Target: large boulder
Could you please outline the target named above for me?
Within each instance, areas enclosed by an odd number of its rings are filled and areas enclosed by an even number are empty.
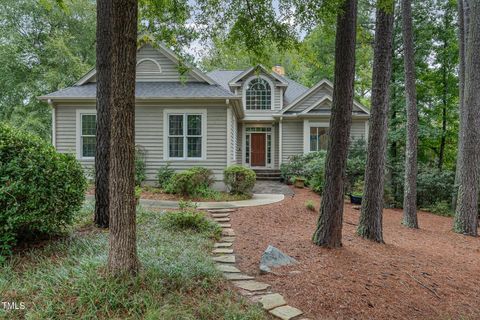
[[[262,255],[260,262],[260,271],[264,273],[272,272],[271,269],[273,267],[277,267],[295,264],[298,263],[295,259],[287,255],[280,250],[273,246],[269,245]]]

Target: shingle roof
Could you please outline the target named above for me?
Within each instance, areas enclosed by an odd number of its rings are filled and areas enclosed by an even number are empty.
[[[284,76],[280,76],[288,83],[284,96],[284,104],[285,106],[296,99],[299,96],[308,90],[308,88],[293,80],[289,78]],[[215,70],[206,74],[218,83],[227,90],[230,90],[229,86],[229,82],[243,72],[243,70]]]
[[[137,98],[207,98],[234,97],[234,94],[218,85],[210,85],[206,83],[186,82],[188,83],[170,82],[136,82],[136,92],[135,94]],[[96,98],[96,83],[89,83],[82,85],[69,87],[49,94],[42,97],[46,99],[51,98]]]

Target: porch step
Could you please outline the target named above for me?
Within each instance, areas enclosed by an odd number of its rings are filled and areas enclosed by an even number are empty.
[[[268,169],[254,169],[255,172],[257,177],[257,180],[271,180],[276,181],[280,180],[280,170]]]

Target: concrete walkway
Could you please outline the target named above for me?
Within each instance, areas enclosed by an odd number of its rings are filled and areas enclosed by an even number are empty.
[[[278,202],[284,199],[284,194],[254,194],[252,198],[248,200],[233,201],[217,202],[196,202],[199,209],[208,209],[231,208],[236,208],[256,206],[266,205]],[[161,209],[174,208],[178,208],[178,201],[166,200],[160,200],[140,199],[140,203],[143,207],[148,208],[156,208]],[[94,196],[90,195],[86,195],[86,200],[94,200]]]

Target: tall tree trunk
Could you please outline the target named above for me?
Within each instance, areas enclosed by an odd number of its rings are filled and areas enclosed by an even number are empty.
[[[345,174],[352,114],[354,89],[355,60],[357,0],[345,0],[337,17],[334,86],[332,112],[330,124],[328,150],[326,158],[325,186],[321,202],[320,215],[317,224],[317,228],[313,236],[313,242],[318,245],[332,248],[341,246],[343,215]]]
[[[454,230],[459,233],[473,236],[477,236],[478,211],[478,199],[480,167],[480,62],[480,3],[477,1],[470,1],[470,19],[466,47],[465,73],[464,94],[464,136],[461,143],[462,156],[460,157],[459,174],[458,200],[455,214],[454,225]]]
[[[137,258],[136,237],[136,210],[134,193],[135,183],[135,171],[134,167],[135,147],[135,94],[137,19],[137,0],[113,0],[112,36],[112,93],[113,101],[111,111],[111,129],[110,188],[110,248],[108,262],[108,269],[112,275],[135,274],[138,270],[139,263]]]
[[[391,78],[392,66],[392,47],[394,19],[394,5],[393,1],[387,9],[378,0],[377,3],[376,26],[374,56],[372,79],[372,100],[371,115],[369,123],[369,129],[367,159],[365,173],[365,187],[359,224],[357,231],[360,236],[378,242],[383,243],[382,225],[385,166],[387,143],[388,111],[389,107],[389,86]]]
[[[110,123],[111,93],[111,61],[112,57],[111,52],[112,48],[111,29],[112,0],[97,0],[97,30],[96,57],[97,85],[97,100],[96,107],[97,113],[96,136],[95,173],[95,210],[94,221],[96,226],[100,228],[108,228],[109,224],[109,187]]]
[[[447,72],[449,66],[449,62],[447,58],[447,54],[448,44],[446,39],[444,37],[443,42],[443,47],[442,70],[442,83],[443,87],[442,98],[442,127],[440,144],[439,149],[438,168],[441,172],[443,168],[446,142],[447,122],[448,93],[448,83]],[[449,30],[451,26],[449,17],[446,11],[444,17],[444,29]]]
[[[452,201],[452,209],[456,209],[458,190],[460,172],[459,171],[462,156],[463,152],[462,147],[462,143],[464,135],[463,131],[465,119],[464,96],[465,73],[466,29],[466,20],[467,13],[465,9],[465,0],[458,0],[458,25],[459,35],[458,33],[459,41],[459,132],[457,154],[456,171],[454,189],[454,193]]]
[[[402,0],[402,25],[404,49],[405,85],[407,107],[407,134],[405,164],[404,198],[403,207],[403,224],[411,228],[418,228],[416,200],[417,157],[417,151],[418,117],[416,97],[415,70],[413,39],[412,14],[411,0]]]

